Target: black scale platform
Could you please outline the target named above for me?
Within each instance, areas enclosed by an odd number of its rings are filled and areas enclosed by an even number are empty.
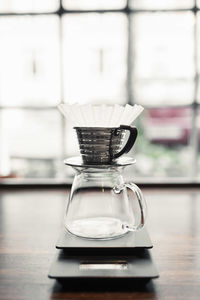
[[[79,238],[72,235],[65,231],[62,232],[57,242],[56,247],[58,251],[50,269],[49,278],[56,279],[64,284],[71,284],[72,281],[85,282],[85,283],[89,280],[90,284],[96,281],[104,283],[105,282],[109,282],[124,281],[133,283],[139,280],[145,282],[158,277],[158,272],[152,258],[149,248],[153,247],[148,233],[145,227],[142,230],[132,233],[131,232],[120,238],[104,241],[96,241]]]

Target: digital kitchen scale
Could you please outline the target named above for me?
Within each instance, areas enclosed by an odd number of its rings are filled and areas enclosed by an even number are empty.
[[[97,241],[82,239],[71,234],[64,230],[61,234],[57,242],[56,247],[58,250],[55,258],[51,266],[49,274],[49,278],[57,280],[63,284],[70,285],[77,282],[82,283],[84,287],[88,280],[92,285],[101,282],[101,284],[112,284],[118,282],[122,284],[146,283],[151,279],[159,278],[158,272],[151,255],[149,248],[152,248],[152,243],[145,227],[143,229],[133,233],[129,233],[121,238],[104,241]]]

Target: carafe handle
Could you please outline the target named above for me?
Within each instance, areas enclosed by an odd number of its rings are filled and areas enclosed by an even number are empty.
[[[125,145],[121,151],[113,155],[111,154],[112,159],[114,159],[118,158],[125,153],[128,153],[130,151],[134,144],[137,137],[138,132],[136,127],[134,127],[126,125],[120,125],[120,127],[116,129],[116,133],[119,129],[126,130],[128,130],[130,133],[129,137]]]
[[[123,224],[123,228],[129,231],[136,231],[140,229],[144,226],[146,220],[147,210],[146,202],[144,197],[139,187],[135,184],[131,182],[129,183],[125,183],[121,186],[118,186],[114,187],[114,189],[115,193],[119,193],[126,188],[130,189],[133,192],[137,199],[140,210],[140,220],[138,224],[130,225],[126,223]],[[134,197],[133,198],[134,200]]]

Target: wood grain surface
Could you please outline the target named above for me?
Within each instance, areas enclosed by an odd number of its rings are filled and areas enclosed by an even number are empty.
[[[63,217],[66,204],[68,191],[62,190],[6,190],[0,190],[0,300],[15,300],[78,299],[121,299],[128,299],[195,300],[200,299],[200,189],[155,189],[143,189],[148,205],[148,228],[154,247],[152,253],[160,274],[160,278],[153,281],[142,287],[138,286],[126,289],[119,285],[115,290],[104,289],[100,286],[96,289],[88,283],[88,287],[70,286],[64,288],[58,283],[47,277],[50,266],[56,252],[55,245],[59,234],[62,228]]]

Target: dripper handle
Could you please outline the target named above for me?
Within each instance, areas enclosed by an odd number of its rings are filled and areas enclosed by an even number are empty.
[[[130,133],[129,137],[126,144],[125,145],[121,151],[113,155],[112,154],[112,159],[114,159],[118,158],[125,153],[128,153],[130,151],[134,144],[137,137],[138,131],[136,127],[134,127],[126,125],[120,125],[120,127],[119,128],[124,130],[128,130]],[[117,127],[116,132],[118,129]]]

